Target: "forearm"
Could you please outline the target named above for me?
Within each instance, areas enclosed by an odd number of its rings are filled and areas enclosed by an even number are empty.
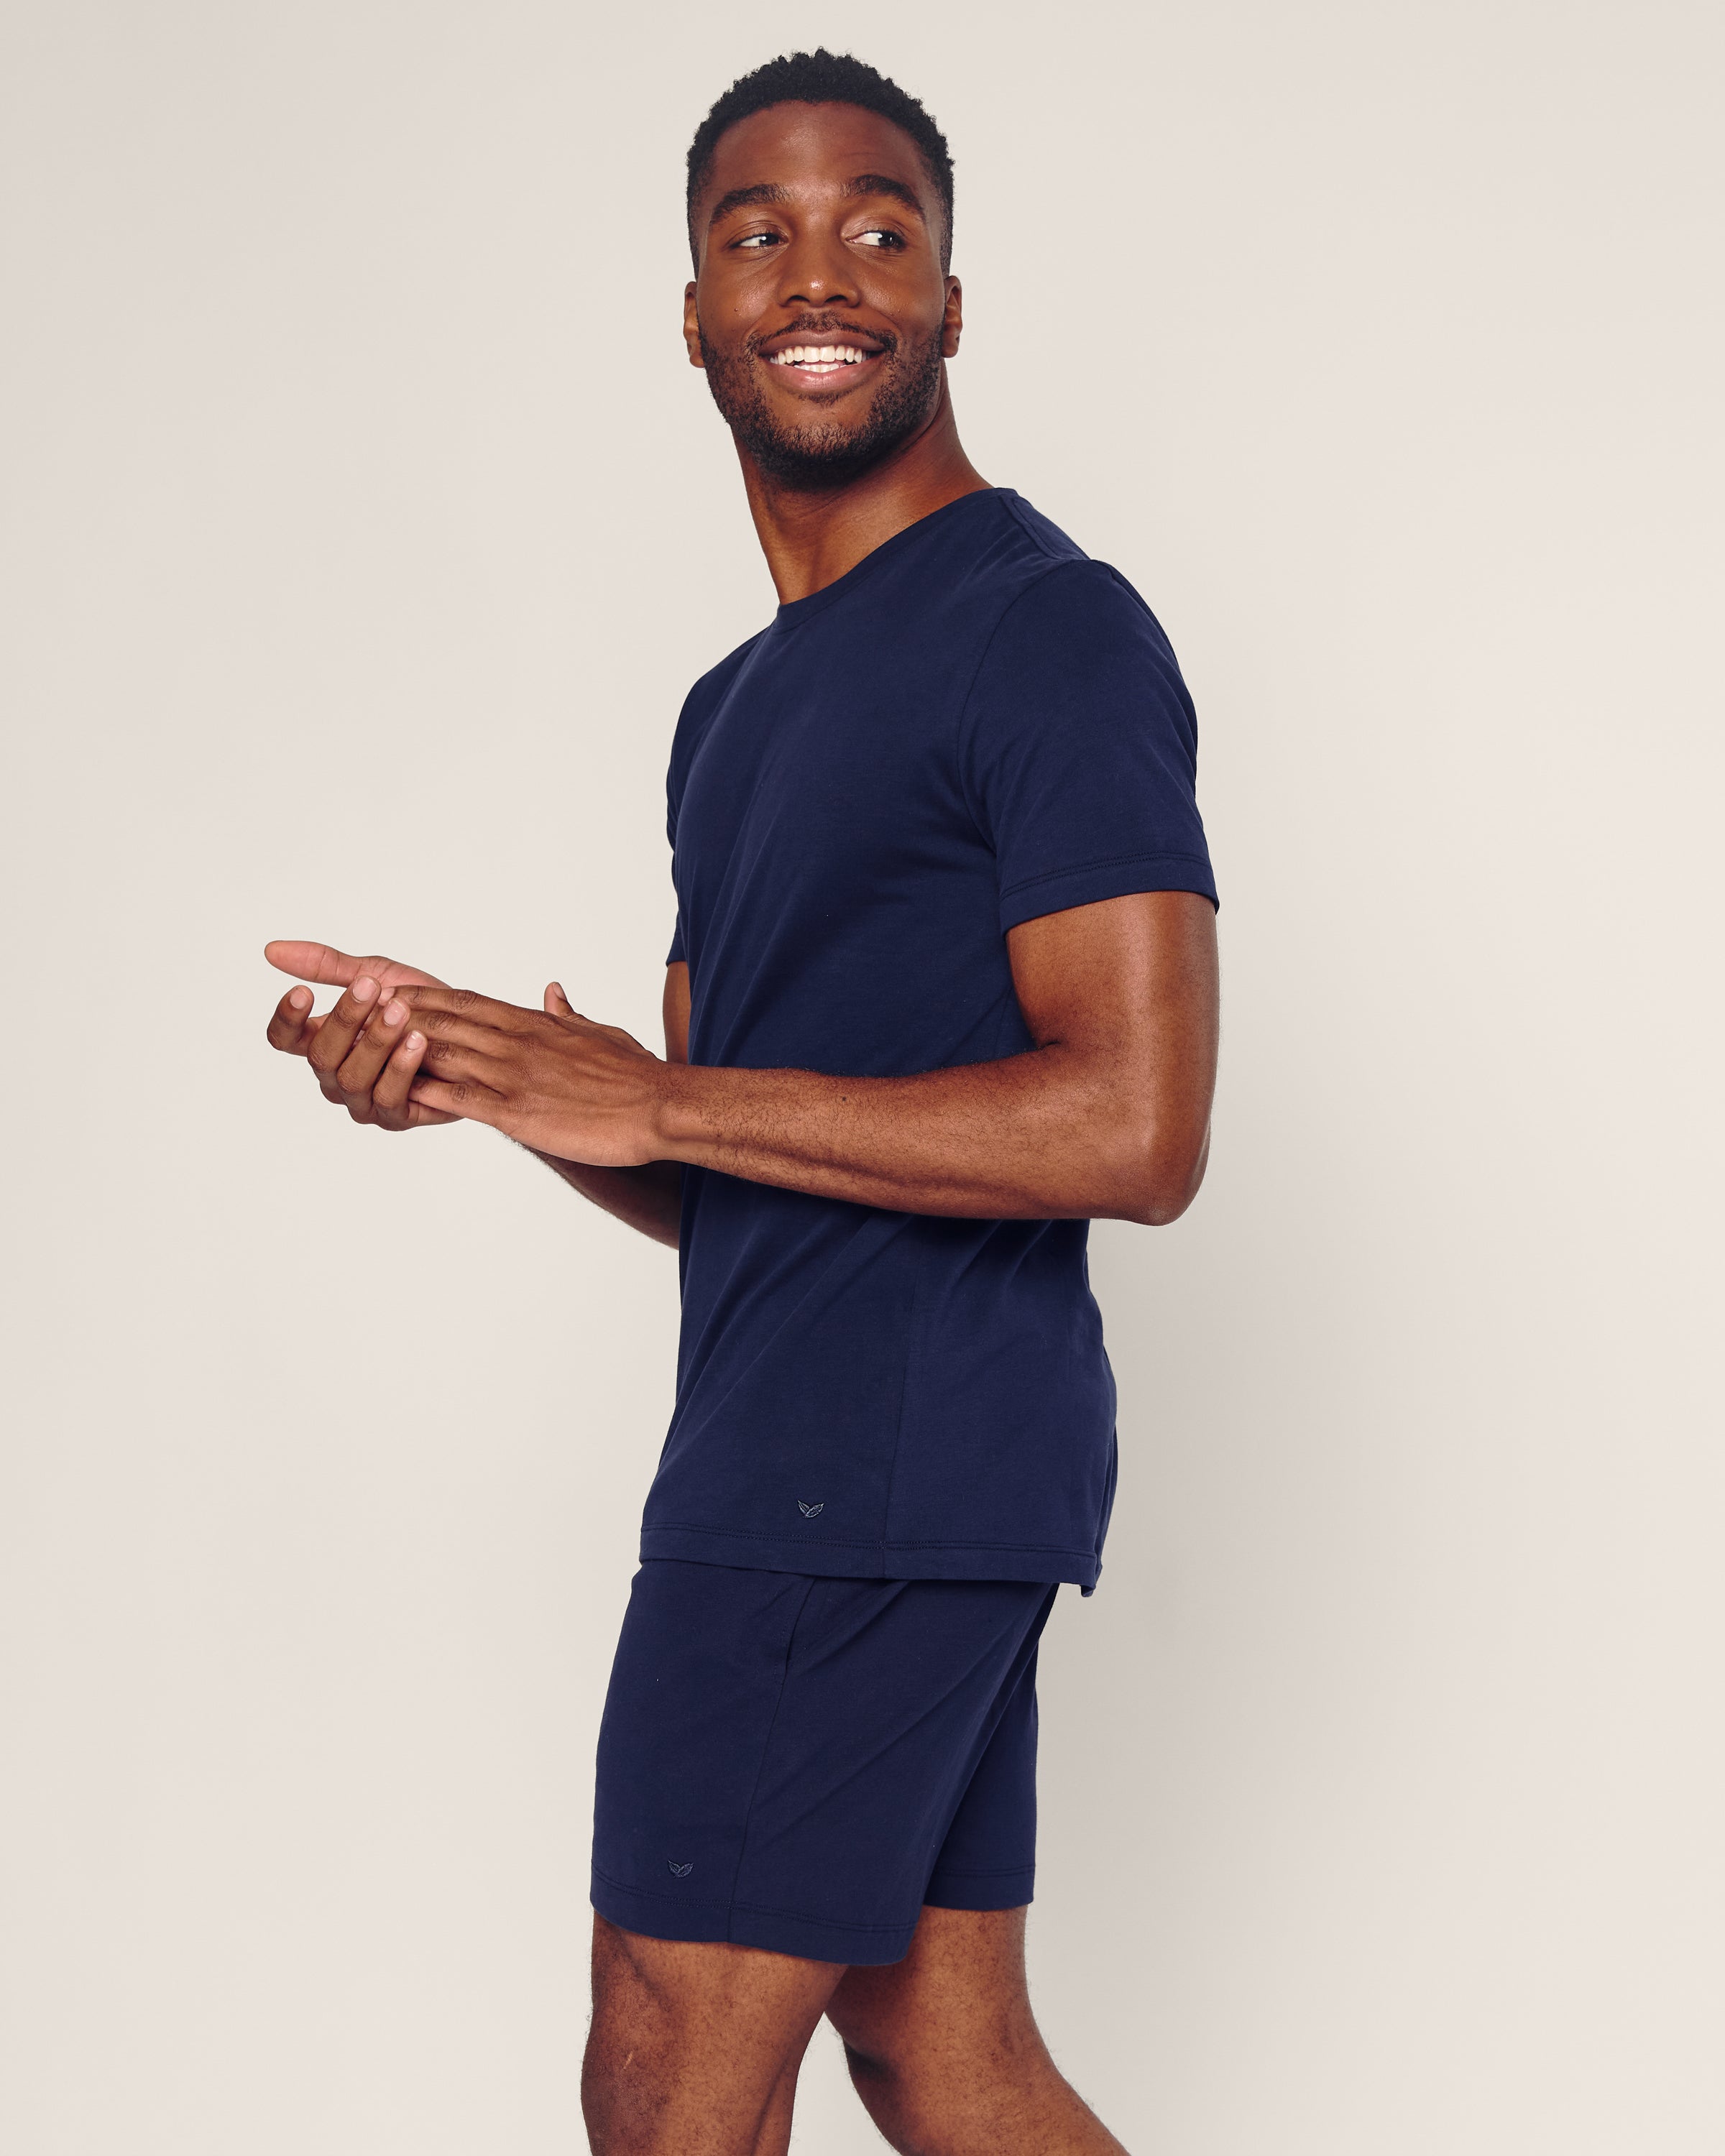
[[[1190,1199],[1200,1175],[1204,1132],[1156,1126],[1130,1069],[1055,1045],[1000,1060],[901,1078],[838,1078],[806,1071],[672,1067],[660,1072],[656,1133],[671,1158],[749,1179],[884,1209],[960,1218],[1122,1218],[1146,1221],[1173,1218]]]
[[[682,1167],[676,1160],[657,1161],[637,1167],[614,1168],[585,1165],[526,1147],[570,1186],[613,1217],[654,1240],[674,1249],[679,1247]]]
[[[686,1063],[686,968],[668,968],[665,1060],[652,1055],[629,1034],[561,1007],[540,1014],[429,984],[405,991],[429,1045],[411,1099],[418,1110],[488,1122],[536,1151],[574,1187],[644,1232],[673,1241],[674,1163],[710,1168],[742,1179],[886,1209],[967,1219],[1117,1218],[1150,1224],[1176,1219],[1196,1194],[1205,1157],[1217,1040],[1214,915],[1207,900],[1187,893],[1153,891],[1021,923],[1009,937],[1015,994],[1034,1050],[996,1060],[891,1078],[837,1076],[801,1070],[721,1068]]]

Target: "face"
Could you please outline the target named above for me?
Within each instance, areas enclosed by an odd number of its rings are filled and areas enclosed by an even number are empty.
[[[750,116],[722,135],[694,213],[700,267],[685,295],[685,334],[691,364],[705,368],[714,398],[742,449],[768,476],[790,486],[821,487],[853,478],[927,425],[940,405],[944,360],[957,352],[962,322],[958,282],[942,271],[943,208],[913,141],[891,121],[850,105],[790,103]]]

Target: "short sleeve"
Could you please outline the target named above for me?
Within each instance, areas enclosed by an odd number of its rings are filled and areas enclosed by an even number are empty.
[[[977,819],[997,855],[1001,932],[1044,915],[1140,891],[1182,889],[1218,902],[1207,844],[1195,798],[1196,718],[1172,650],[1153,615],[1122,577],[1102,563],[1076,561],[1048,572],[1012,603],[996,628],[968,698],[959,739],[963,782]]]
[[[674,752],[667,774],[666,788],[666,836],[672,852],[674,883],[676,835],[681,786],[678,761]],[[686,951],[680,902],[677,909],[671,945],[665,962],[667,966],[686,962]]]

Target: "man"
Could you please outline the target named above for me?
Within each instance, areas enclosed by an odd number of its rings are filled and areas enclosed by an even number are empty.
[[[959,445],[946,376],[962,332],[947,143],[920,105],[864,64],[821,52],[772,62],[721,97],[691,147],[685,341],[734,436],[752,513],[781,602],[775,621],[696,685],[677,727],[668,790],[678,921],[665,986],[665,1057],[576,1013],[555,983],[538,1014],[444,987],[413,968],[294,942],[269,947],[273,963],[345,991],[321,1021],[296,987],[271,1021],[273,1044],[309,1058],[326,1096],[384,1129],[474,1118],[530,1147],[588,1199],[681,1253],[683,1313],[677,1404],[655,1483],[600,1737],[593,1872],[595,2004],[583,2096],[595,2150],[765,2156],[787,2148],[798,2062],[823,2012],[842,2035],[858,2092],[894,2147],[961,2156],[1121,2148],[1053,2067],[1028,2010],[1022,1940],[1034,1866],[1036,1641],[1060,1582],[1093,1588],[1114,1487],[1113,1390],[1084,1265],[1091,1218],[1168,1222],[1189,1204],[1204,1174],[1217,1034],[1213,883],[1194,798],[1194,721],[1170,650],[1142,601],[1014,494],[987,485]]]

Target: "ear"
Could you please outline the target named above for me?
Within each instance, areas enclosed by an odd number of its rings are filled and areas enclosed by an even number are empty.
[[[696,305],[697,285],[691,280],[685,286],[683,327],[685,346],[690,363],[698,368],[704,367]]]
[[[963,327],[962,287],[957,278],[948,276],[946,280],[947,292],[942,325],[941,350],[943,357],[951,358],[957,355]]]

